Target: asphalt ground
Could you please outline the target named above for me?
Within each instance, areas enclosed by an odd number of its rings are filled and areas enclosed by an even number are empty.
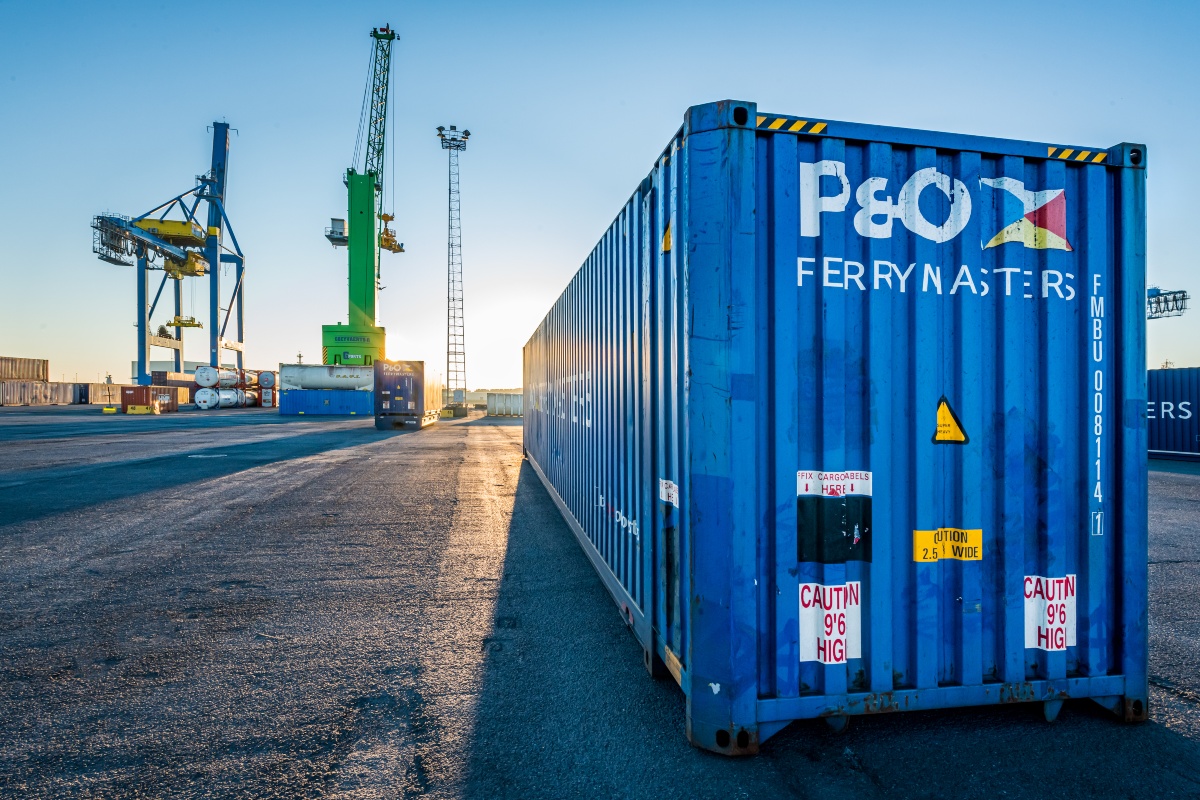
[[[376,432],[369,420],[288,419],[267,411],[192,412],[158,417],[102,417],[96,409],[0,409],[0,797],[270,797],[989,798],[1200,797],[1200,616],[1192,601],[1200,584],[1200,466],[1151,461],[1151,722],[1130,727],[1086,701],[1070,701],[1051,725],[1036,705],[886,715],[853,720],[846,734],[834,735],[819,721],[793,723],[752,758],[728,759],[691,748],[684,737],[683,696],[676,685],[647,676],[638,647],[544,489],[522,457],[520,423],[473,417],[414,433]]]

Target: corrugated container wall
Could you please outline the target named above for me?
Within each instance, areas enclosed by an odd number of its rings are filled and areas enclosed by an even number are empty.
[[[0,381],[14,380],[37,381],[45,382],[49,380],[49,360],[28,358],[0,356]]]
[[[0,405],[67,405],[87,401],[80,398],[86,396],[86,390],[81,393],[80,387],[86,387],[86,384],[81,384],[24,380],[7,380],[0,383]]]
[[[76,384],[72,383],[55,382],[47,383],[48,391],[48,403],[51,405],[68,405],[76,402]]]
[[[152,385],[159,386],[167,386],[188,388],[192,388],[196,386],[195,377],[193,373],[174,372],[162,371],[155,371],[151,373]]]
[[[121,391],[123,387],[119,384],[98,383],[88,384],[89,388],[87,393],[88,397],[87,401],[89,404],[108,405],[119,405],[121,402]]]
[[[1200,368],[1149,370],[1147,385],[1148,448],[1150,455],[1163,457],[1190,456],[1200,456]]]
[[[50,404],[50,384],[43,381],[21,380],[7,380],[0,384],[0,405],[10,406],[33,405],[38,406]]]
[[[1130,143],[1104,148],[963,136],[760,113],[752,103],[726,102],[691,108],[677,134],[525,347],[526,452],[644,647],[648,667],[671,672],[687,696],[687,731],[695,745],[725,753],[746,753],[794,719],[825,717],[838,728],[853,714],[1025,701],[1042,702],[1051,719],[1065,698],[1090,697],[1129,720],[1145,719],[1147,694],[1144,271],[1146,149]]]
[[[159,404],[161,409],[165,411],[178,411],[180,406],[191,402],[191,388],[179,386],[156,386],[152,387],[155,399]]]
[[[281,389],[277,394],[280,415],[373,415],[374,394],[368,391],[341,389],[317,389],[313,390],[295,389]],[[374,367],[367,367],[368,371]]]
[[[486,397],[487,411],[487,416],[500,416],[521,417],[523,413],[523,394],[489,392]]]

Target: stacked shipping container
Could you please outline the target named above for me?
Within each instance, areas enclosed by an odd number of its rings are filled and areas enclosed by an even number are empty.
[[[115,405],[121,402],[121,386],[116,384],[49,382],[49,360],[0,356],[0,406],[91,404]]]
[[[15,380],[49,382],[49,360],[14,357],[0,356],[0,381]]]
[[[374,366],[281,364],[277,378],[278,395],[276,399],[282,415],[372,415],[374,406]]]

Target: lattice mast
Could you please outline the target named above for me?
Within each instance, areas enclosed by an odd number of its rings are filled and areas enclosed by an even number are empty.
[[[447,128],[438,126],[438,135],[442,148],[448,151],[448,205],[447,332],[446,405],[464,405],[467,388],[465,374],[465,344],[460,205],[459,153],[465,149],[470,134],[469,130],[458,131],[454,125]]]

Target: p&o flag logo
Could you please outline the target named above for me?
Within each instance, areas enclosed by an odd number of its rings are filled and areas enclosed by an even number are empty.
[[[1022,243],[1027,248],[1073,251],[1066,237],[1066,197],[1063,189],[1032,191],[1026,189],[1023,181],[1006,177],[994,178],[982,178],[980,183],[1004,192],[1000,206],[1006,225],[984,245],[984,250],[1006,243]]]

